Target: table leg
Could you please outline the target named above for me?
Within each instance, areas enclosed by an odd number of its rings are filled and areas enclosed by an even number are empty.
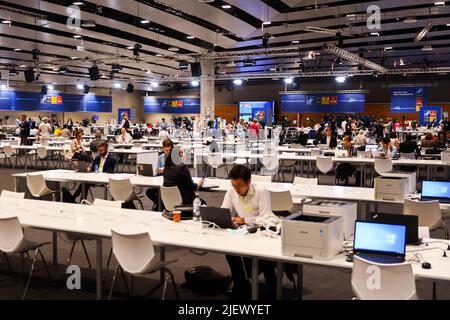
[[[165,261],[165,247],[163,246],[158,247],[160,248],[160,261],[163,262]],[[160,281],[163,282],[165,277],[165,272],[161,270],[160,275]]]
[[[258,258],[256,257],[252,257],[252,289],[251,287],[252,293],[252,300],[258,300],[258,276],[259,272],[258,267]]]
[[[98,300],[102,300],[102,293],[103,289],[102,286],[102,267],[103,269],[102,260],[102,239],[101,237],[97,237],[96,243],[97,249],[97,262],[96,269],[97,267],[96,274],[96,299]]]
[[[363,187],[365,183],[364,165],[364,163],[361,163],[360,172],[360,187]]]
[[[104,188],[104,198],[102,199],[107,200],[107,186],[105,183]]]
[[[303,266],[302,264],[298,264],[297,267],[297,296],[299,300],[303,300]]]
[[[58,263],[58,255],[57,248],[58,250],[57,236],[57,232],[55,231],[53,231],[53,264],[55,267]]]
[[[276,273],[277,278],[276,297],[277,300],[282,300],[282,286],[283,278],[284,264],[281,262],[277,262],[276,271],[277,269],[277,275]]]

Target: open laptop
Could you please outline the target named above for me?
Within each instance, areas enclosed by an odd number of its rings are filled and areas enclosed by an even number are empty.
[[[391,224],[398,224],[406,226],[406,244],[417,245],[421,242],[418,236],[418,216],[412,215],[393,214],[379,213],[371,213],[371,221],[375,222]]]
[[[338,158],[344,158],[348,157],[348,153],[347,150],[335,150],[335,157]]]
[[[422,183],[421,200],[426,201],[437,200],[441,203],[450,203],[450,181],[423,181]]]
[[[366,145],[365,147],[365,151],[373,151],[371,150],[377,151],[379,146],[377,145]]]
[[[225,208],[211,207],[200,207],[200,215],[203,223],[208,222],[213,223],[222,229],[235,229],[236,227],[232,222],[230,210]]]
[[[75,160],[76,161],[72,161],[72,167],[74,171],[79,172],[84,172],[82,173],[88,172],[89,164],[88,162]]]
[[[138,171],[138,175],[145,176],[154,176],[153,165],[151,164],[139,164],[137,165]]]
[[[359,220],[355,222],[354,241],[354,253],[364,259],[372,262],[386,264],[401,263],[405,261],[406,241],[406,226],[404,225],[382,223]]]

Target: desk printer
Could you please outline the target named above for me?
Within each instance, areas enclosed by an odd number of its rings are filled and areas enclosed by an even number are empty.
[[[330,260],[342,250],[343,242],[343,217],[330,215],[319,215],[315,214],[311,215],[298,213],[289,216],[283,219],[281,223],[282,247],[282,254],[288,256],[294,256],[311,258],[319,260]]]

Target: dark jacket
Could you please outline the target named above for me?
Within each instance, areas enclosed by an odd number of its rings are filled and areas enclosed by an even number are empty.
[[[421,155],[420,150],[416,142],[414,141],[404,141],[399,144],[399,152],[402,153],[413,153],[413,151],[416,155],[416,157]]]
[[[25,120],[25,121],[21,123],[19,127],[23,130],[20,131],[20,137],[24,138],[25,137],[29,137],[30,135],[30,122],[29,122]]]
[[[333,134],[331,136],[330,142],[328,146],[329,148],[333,149],[337,147],[337,136]],[[326,135],[322,138],[321,143],[322,144],[326,144],[327,139]]]
[[[104,139],[98,138],[94,140],[90,143],[89,147],[90,145],[90,151],[93,152],[97,152],[97,147],[101,144],[105,142],[108,142]]]
[[[104,164],[102,172],[107,173],[114,173],[116,165],[116,159],[112,154],[108,154],[108,155]],[[99,166],[100,164],[100,155],[98,155],[95,159],[92,164],[91,172],[95,172],[95,166]]]
[[[181,194],[183,201],[183,205],[192,205],[195,198],[195,193],[198,187],[196,183],[193,182],[189,169],[186,165],[177,165],[173,166],[165,166],[163,176],[164,179],[163,186],[168,187],[172,187],[177,186]]]

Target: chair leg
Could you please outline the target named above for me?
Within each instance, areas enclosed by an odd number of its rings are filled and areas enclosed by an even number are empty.
[[[67,266],[69,266],[73,255],[74,249],[76,245],[77,241],[73,241],[70,253],[69,252],[69,256],[67,260]]]
[[[119,263],[116,268],[114,273],[112,282],[109,295],[108,298],[108,300],[111,300],[112,298],[112,294],[114,289],[115,283],[117,276],[118,271],[120,267]]]
[[[91,264],[88,254],[86,249],[85,244],[83,240],[81,240],[81,242],[86,258],[88,263],[88,267],[90,268],[92,267]]]
[[[126,275],[121,267],[120,269],[124,283],[126,289],[129,296],[131,296],[131,294],[128,284],[127,280]]]
[[[167,290],[167,281],[169,276],[167,270],[168,269],[164,269],[164,274],[165,272],[163,287],[162,296],[161,300],[165,300],[165,298]]]
[[[28,277],[24,290],[22,298],[22,300],[25,300],[28,289],[31,279],[35,266],[37,259],[39,251],[39,249],[37,249],[33,252],[35,253],[34,256],[32,263],[31,269],[29,274]]]

